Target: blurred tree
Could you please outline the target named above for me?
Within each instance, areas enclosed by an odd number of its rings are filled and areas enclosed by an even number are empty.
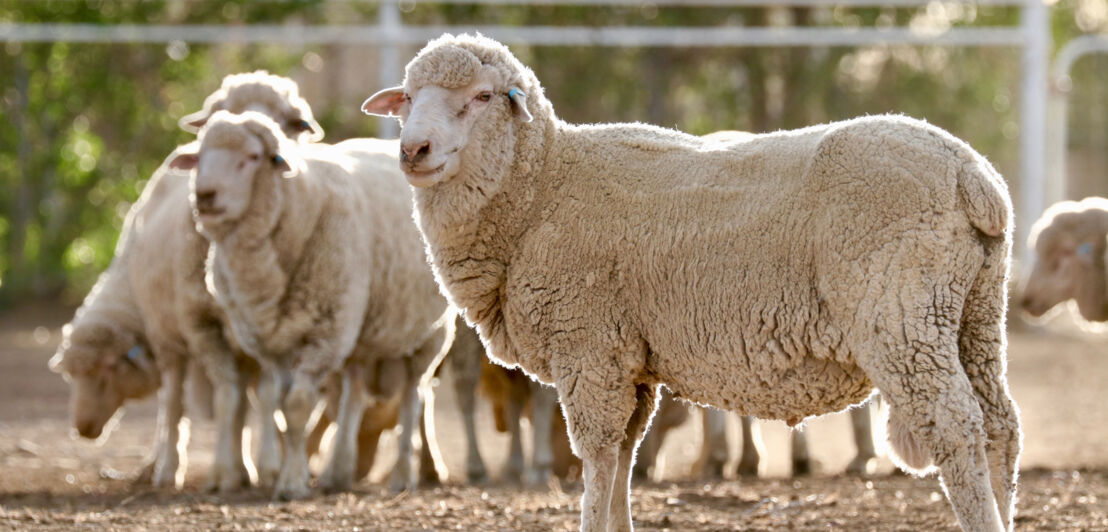
[[[298,79],[332,141],[375,133],[375,121],[361,118],[356,105],[376,89],[374,49],[354,46],[79,44],[6,43],[0,51],[0,116],[0,179],[0,304],[45,297],[79,298],[110,261],[123,216],[165,154],[191,137],[176,128],[176,119],[198,107],[226,73],[263,68]],[[1013,178],[1018,167],[1019,50],[1008,48],[911,47],[670,48],[516,47],[512,49],[538,74],[561,117],[571,122],[645,121],[700,134],[725,129],[772,131],[866,114],[897,112],[928,120],[967,140]],[[1017,24],[1018,8],[935,1],[922,8],[764,7],[726,8],[641,5],[606,7],[551,5],[477,5],[400,3],[406,24],[721,26],[841,26],[984,26]],[[376,24],[376,3],[342,0],[254,1],[148,0],[0,0],[0,22],[275,24]],[[1088,168],[1108,167],[1105,60],[1089,60],[1074,71],[1073,147],[1090,154]],[[1059,0],[1051,10],[1055,47],[1078,34],[1108,30],[1108,0]]]

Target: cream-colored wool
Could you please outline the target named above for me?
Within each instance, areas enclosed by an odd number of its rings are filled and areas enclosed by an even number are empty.
[[[199,164],[191,179],[193,211],[198,228],[212,243],[206,266],[209,288],[229,317],[235,337],[248,353],[287,376],[290,387],[282,404],[287,425],[285,457],[275,496],[288,498],[304,496],[309,491],[303,433],[323,379],[332,372],[343,370],[352,387],[350,411],[339,410],[339,427],[359,427],[364,393],[387,397],[403,393],[401,459],[392,479],[394,489],[410,486],[411,433],[420,411],[417,391],[422,378],[440,362],[453,339],[453,315],[432,277],[411,214],[411,194],[397,170],[395,142],[359,138],[334,145],[296,145],[288,141],[274,122],[258,112],[233,115],[219,111],[201,131],[198,150]],[[342,488],[353,480],[353,460],[341,454],[357,445],[338,434],[337,449],[320,483]],[[207,216],[197,205],[197,196],[211,190],[220,206],[244,203],[246,209]],[[378,383],[365,391],[355,384],[369,381]]]
[[[1079,201],[1064,201],[1051,205],[1031,229],[1028,246],[1035,250],[1036,259],[1022,289],[1021,306],[1032,316],[1041,316],[1057,305],[1072,299],[1083,319],[1096,322],[1108,321],[1108,274],[1105,257],[1108,234],[1108,198],[1089,197]]]
[[[403,123],[402,146],[420,146],[429,124],[447,124],[428,145],[441,147],[456,139],[469,139],[441,161],[460,160],[453,174],[412,167],[417,218],[441,285],[481,335],[492,357],[556,385],[576,451],[585,461],[582,530],[629,529],[628,474],[638,440],[654,408],[656,385],[665,384],[677,397],[792,424],[857,404],[878,387],[905,427],[934,457],[960,523],[966,531],[1011,529],[1020,441],[1019,419],[1005,380],[1005,286],[1009,264],[1011,205],[1003,182],[986,160],[943,130],[906,117],[877,116],[718,143],[671,130],[640,124],[571,125],[557,119],[535,76],[503,46],[482,36],[445,36],[429,43],[409,65],[402,91],[412,99],[396,108]],[[491,80],[493,97],[479,115],[459,117],[468,130],[450,131],[451,119],[423,93],[464,101],[464,91]],[[508,93],[513,86],[522,90],[533,121],[523,121]],[[469,53],[483,65],[473,86],[457,78],[473,68]],[[390,91],[382,91],[362,107],[377,111]]]
[[[290,78],[271,74],[263,70],[253,72],[233,74],[224,77],[220,88],[207,97],[201,110],[181,118],[179,124],[181,128],[194,133],[207,122],[214,113],[221,110],[236,113],[248,111],[257,111],[274,119],[289,138],[302,142],[316,142],[324,138],[324,132],[314,118],[310,105],[300,96],[298,85]]]
[[[203,268],[209,243],[195,231],[188,200],[188,177],[168,167],[178,154],[176,150],[149,180],[141,196],[126,216],[113,261],[78,311],[55,358],[58,368],[69,374],[74,396],[75,422],[97,434],[125,399],[140,399],[165,386],[160,402],[161,421],[155,440],[155,460],[148,472],[156,485],[170,485],[177,476],[177,423],[181,415],[181,383],[186,359],[199,364],[214,384],[217,430],[216,453],[208,483],[224,492],[239,488],[250,481],[241,454],[241,434],[246,405],[245,384],[256,377],[255,365],[228,342],[228,333],[224,332],[225,318],[206,289]],[[311,112],[290,79],[259,72],[226,76],[221,89],[209,96],[207,107],[224,106],[237,110],[258,107],[287,122],[301,115],[314,125]],[[158,363],[154,371],[147,371],[144,386],[134,385],[134,364],[128,363],[127,351],[140,342]],[[271,442],[263,442],[262,447],[279,453],[275,424],[270,423]],[[262,484],[272,484],[277,471],[268,472],[262,462],[259,468]],[[120,385],[96,387],[97,380],[109,378]],[[110,365],[114,371],[91,372],[93,368]],[[204,109],[191,117],[208,116]]]

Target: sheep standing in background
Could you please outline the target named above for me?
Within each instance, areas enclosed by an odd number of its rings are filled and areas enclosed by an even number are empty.
[[[104,424],[122,404],[122,399],[140,399],[160,388],[159,419],[151,465],[139,478],[149,474],[155,486],[174,485],[179,467],[178,426],[183,413],[182,399],[185,361],[191,359],[200,365],[214,385],[217,441],[209,487],[228,492],[249,482],[242,458],[241,435],[245,414],[245,384],[252,376],[251,361],[237,355],[224,332],[224,317],[206,290],[203,264],[209,244],[195,230],[188,204],[187,178],[162,165],[154,174],[126,218],[111,266],[105,271],[66,331],[52,367],[67,374],[73,387],[74,420],[81,435],[97,438]],[[320,139],[323,133],[292,80],[259,71],[225,76],[220,89],[207,98],[202,110],[180,120],[185,129],[201,126],[216,108],[237,113],[252,109],[262,111],[284,125],[286,134],[303,142]],[[259,472],[262,485],[275,481],[276,466],[268,467],[280,453],[276,424],[263,417]],[[137,343],[151,347],[156,364],[128,355]],[[140,384],[137,377],[143,373],[148,378]]]
[[[676,131],[639,124],[580,126],[559,121],[534,74],[500,44],[482,37],[446,35],[428,44],[407,66],[404,86],[379,91],[362,105],[365,112],[402,117],[401,166],[415,193],[416,216],[440,284],[480,334],[492,357],[556,385],[576,453],[584,460],[583,530],[630,530],[629,476],[637,444],[654,411],[657,385],[665,384],[677,397],[795,425],[807,417],[842,410],[867,399],[876,387],[890,404],[890,439],[902,466],[921,473],[936,466],[962,528],[976,532],[1011,529],[1020,442],[1019,418],[1007,388],[1004,323],[1012,209],[1003,181],[980,155],[942,130],[904,117],[876,116],[716,144]]]
[[[1083,319],[1095,322],[1108,321],[1108,276],[1105,256],[1108,233],[1108,198],[1089,197],[1079,201],[1063,201],[1049,207],[1031,229],[1028,244],[1036,253],[1035,262],[1022,287],[1021,307],[1031,316],[1040,317],[1055,306],[1072,299]]]
[[[395,156],[396,143],[369,139],[350,140],[336,145],[293,145],[270,118],[250,111],[239,116],[217,111],[201,131],[199,141],[187,149],[182,148],[171,166],[193,170],[190,199],[197,228],[212,243],[206,264],[208,287],[228,316],[236,340],[276,378],[264,380],[259,393],[263,417],[280,407],[286,420],[285,453],[274,496],[282,499],[307,496],[309,475],[306,451],[306,429],[323,380],[332,371],[344,371],[333,453],[319,482],[326,489],[341,489],[353,484],[356,438],[368,392],[384,398],[402,394],[400,459],[390,483],[394,490],[411,486],[412,435],[420,410],[419,386],[438,364],[453,340],[453,315],[429,271],[417,229],[411,221],[411,193],[399,177]]]

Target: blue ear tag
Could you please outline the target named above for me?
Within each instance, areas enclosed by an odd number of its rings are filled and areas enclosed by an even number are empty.
[[[285,163],[285,160],[278,154],[279,155],[274,155],[272,160],[274,165],[280,165]]]
[[[138,360],[140,358],[145,356],[144,350],[141,346],[137,345],[131,348],[126,354],[127,358],[133,362]]]
[[[516,97],[517,93],[522,94],[522,91],[519,89],[514,87],[509,91],[508,96],[513,99]]]
[[[1077,255],[1082,258],[1087,259],[1092,258],[1093,248],[1093,244],[1088,242],[1081,244],[1077,249]]]

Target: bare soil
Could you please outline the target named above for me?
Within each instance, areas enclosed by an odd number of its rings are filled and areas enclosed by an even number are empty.
[[[153,400],[130,406],[114,431],[96,443],[70,436],[67,385],[45,367],[60,337],[59,326],[71,317],[72,310],[42,305],[0,315],[0,529],[126,529],[197,530],[202,529],[293,530],[576,530],[581,486],[579,482],[554,483],[537,489],[497,483],[467,487],[458,480],[464,470],[464,446],[448,374],[437,390],[435,424],[445,465],[451,474],[445,485],[396,496],[381,484],[395,459],[395,437],[384,437],[376,469],[354,492],[280,504],[255,491],[221,497],[201,491],[212,440],[210,422],[194,421],[188,450],[189,466],[183,491],[157,490],[135,485],[127,478],[142,465],[153,436],[154,410]],[[716,482],[683,480],[698,446],[697,417],[669,437],[662,451],[661,483],[639,483],[633,491],[633,513],[638,530],[957,530],[956,522],[936,479],[887,475],[892,464],[882,461],[877,477],[859,478],[839,474],[851,457],[848,419],[835,414],[808,423],[813,455],[819,465],[813,478],[788,479],[788,433],[782,423],[761,423],[768,453],[759,479],[732,479]],[[1025,434],[1017,523],[1018,530],[1108,530],[1108,336],[1080,331],[1063,317],[1045,326],[1021,327],[1010,334],[1010,377],[1012,390],[1021,408]],[[479,420],[482,450],[494,477],[506,458],[507,437],[496,433],[487,410]]]

